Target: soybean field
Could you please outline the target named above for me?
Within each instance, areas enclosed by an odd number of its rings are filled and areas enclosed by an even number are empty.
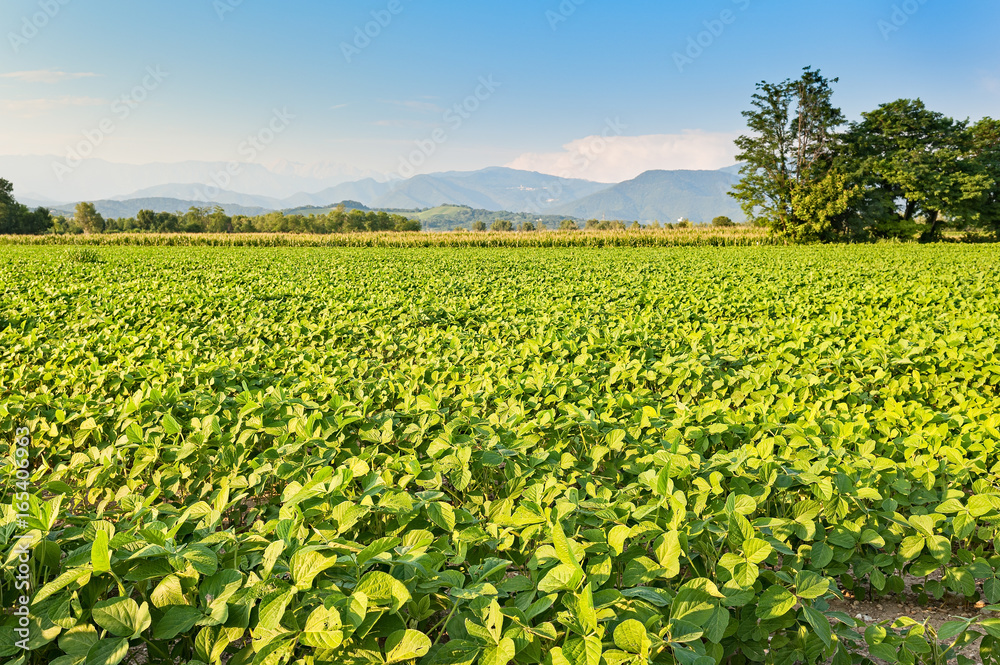
[[[992,245],[592,248],[92,247],[0,246],[0,439],[3,449],[0,663],[64,665],[171,663],[246,665],[439,664],[662,665],[999,662],[1000,639],[1000,264]],[[902,616],[870,622],[845,609],[845,599],[887,603],[903,598],[918,604],[949,602],[954,614],[935,624]]]

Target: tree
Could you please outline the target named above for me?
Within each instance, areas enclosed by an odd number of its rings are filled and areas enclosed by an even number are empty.
[[[25,206],[17,202],[13,195],[13,185],[5,179],[0,178],[0,234],[40,234],[48,232],[53,227],[53,221],[51,215],[47,209],[41,207],[32,212]]]
[[[74,221],[83,229],[85,233],[99,233],[103,232],[105,226],[105,222],[103,218],[97,211],[93,203],[85,202],[79,202],[75,209]]]
[[[979,214],[978,225],[996,234],[1000,234],[1000,121],[987,117],[975,124],[970,130],[973,144],[973,149],[980,171],[991,178],[992,184],[981,196],[976,205]]]
[[[393,215],[396,220],[395,225],[395,231],[400,232],[419,232],[422,228],[420,220],[408,218],[400,215]]]
[[[729,217],[725,216],[716,216],[712,221],[712,225],[716,227],[733,227],[737,225]]]
[[[227,233],[232,231],[232,220],[225,212],[223,208],[219,206],[215,206],[209,214],[204,217],[204,230],[211,233]]]
[[[472,225],[472,231],[477,232],[485,232],[487,229],[486,223],[481,220],[475,220]]]
[[[943,216],[964,224],[978,220],[981,198],[990,188],[993,180],[983,171],[982,163],[975,158],[973,135],[965,122],[958,122],[939,113],[928,110],[921,100],[900,99],[863,114],[863,121],[853,124],[847,138],[847,151],[855,164],[855,172],[864,173],[864,185],[872,191],[871,198],[883,200],[883,206],[901,201],[899,214],[906,223],[922,216],[925,225],[922,240],[935,240],[940,230]]]
[[[536,231],[535,225],[531,221],[527,221],[522,224],[521,230],[527,232],[531,232]]]
[[[493,231],[502,232],[506,232],[513,231],[514,227],[512,221],[498,219],[493,222],[491,229]]]
[[[768,227],[777,234],[799,240],[814,239],[824,234],[832,222],[829,218],[820,227],[808,215],[819,208],[834,213],[842,196],[831,202],[822,201],[820,197],[831,192],[830,181],[825,181],[831,172],[839,141],[836,131],[846,121],[843,113],[832,104],[832,85],[840,79],[828,79],[808,66],[800,79],[774,83],[760,82],[753,97],[752,109],[744,112],[751,134],[739,137],[735,143],[741,151],[737,158],[746,164],[741,168],[742,181],[731,191],[752,223]]]
[[[560,224],[560,230],[566,230],[573,231],[580,230],[576,222],[568,219],[563,219]]]

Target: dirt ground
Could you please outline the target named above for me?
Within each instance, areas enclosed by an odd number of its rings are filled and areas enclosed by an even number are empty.
[[[908,617],[919,623],[925,622],[936,630],[946,622],[962,618],[1000,616],[1000,613],[986,611],[984,602],[969,604],[948,594],[940,600],[931,600],[924,606],[918,604],[916,595],[908,593],[902,596],[872,601],[856,598],[850,591],[842,591],[845,597],[843,601],[833,601],[829,604],[833,610],[843,612],[869,625],[876,624],[887,621],[891,622],[902,617]],[[977,663],[981,662],[979,650],[979,639],[957,652]]]

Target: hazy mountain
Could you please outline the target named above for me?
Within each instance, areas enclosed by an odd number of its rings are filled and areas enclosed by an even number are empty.
[[[313,194],[303,192],[284,199],[282,204],[287,207],[298,207],[315,206],[324,207],[340,201],[347,200],[359,201],[370,206],[375,200],[389,192],[391,188],[391,184],[379,182],[371,178],[367,178],[359,181],[346,183],[325,189]]]
[[[607,184],[498,167],[470,172],[448,172],[417,176],[408,180],[394,183],[391,191],[373,202],[373,207],[397,208],[432,207],[448,204],[464,205],[479,209],[508,210],[523,212],[543,212],[561,204],[565,204],[606,188]]]
[[[200,184],[169,184],[147,188],[122,196],[111,197],[112,200],[122,201],[153,198],[176,199],[203,202],[203,205],[212,203],[223,204],[230,204],[248,207],[272,209],[281,209],[285,204],[281,199],[210,188]]]
[[[157,212],[186,213],[191,207],[206,207],[207,203],[200,201],[182,200],[170,198],[154,198],[131,199],[123,201],[111,200],[103,200],[93,201],[96,210],[105,218],[122,218],[135,217],[141,209],[151,210]],[[225,211],[227,215],[239,215],[254,216],[264,214],[271,211],[265,208],[244,206],[232,204],[220,204]],[[70,216],[74,214],[75,204],[69,204],[54,209],[53,212]]]
[[[176,183],[194,183],[204,187],[214,184],[225,190],[281,199],[302,191],[318,191],[372,174],[328,162],[312,165],[277,162],[270,167],[253,163],[240,163],[236,176],[227,174],[228,162],[189,161],[174,163],[155,163],[139,165],[115,163],[94,157],[86,159],[67,173],[65,156],[0,156],[0,176],[15,183],[15,195],[61,201],[70,201],[135,197],[132,193]],[[174,193],[164,190],[171,198],[187,198]]]
[[[281,209],[309,207],[326,207],[343,200],[354,200],[372,208],[409,209],[434,207],[447,204],[464,205],[479,209],[498,210],[512,210],[518,212],[544,212],[556,205],[568,203],[606,188],[608,184],[564,178],[531,172],[496,167],[472,172],[449,172],[421,175],[388,183],[369,178],[341,184],[312,193],[302,192],[280,199],[259,195],[241,194],[235,191],[221,191],[196,184],[165,184],[139,190],[126,195],[107,197],[118,200],[153,197],[163,197],[207,202],[210,198],[214,202]]]
[[[332,177],[338,167],[334,164],[306,165],[284,162],[267,167],[254,164],[241,165],[241,173],[225,188],[208,187],[212,173],[224,172],[226,164],[203,162],[134,166],[89,159],[65,179],[63,191],[79,193],[57,201],[93,200],[102,214],[112,217],[131,216],[143,208],[173,212],[219,204],[230,214],[258,214],[272,210],[327,209],[340,201],[353,201],[373,209],[428,209],[445,205],[466,206],[477,211],[510,211],[517,213],[556,215],[583,219],[596,218],[667,222],[686,217],[695,222],[706,222],[721,214],[742,222],[744,214],[728,193],[738,179],[739,165],[716,171],[650,171],[621,184],[607,184],[498,167],[469,172],[442,172],[383,183],[372,178],[310,188],[316,177]],[[54,205],[48,189],[39,186],[38,170],[51,170],[53,157],[0,157],[0,175],[15,182],[15,196],[31,208],[41,205],[71,212],[75,204]],[[292,195],[289,187],[302,188]]]
[[[551,212],[585,219],[596,218],[635,220],[645,223],[654,221],[667,222],[686,217],[696,223],[710,222],[716,216],[725,215],[738,222],[744,221],[745,217],[736,201],[727,194],[739,180],[739,176],[723,171],[649,171],[632,180],[613,186],[569,204],[554,208]]]

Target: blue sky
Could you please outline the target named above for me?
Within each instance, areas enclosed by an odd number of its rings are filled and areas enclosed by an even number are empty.
[[[807,64],[839,78],[836,100],[850,117],[894,98],[920,96],[933,108],[957,117],[1000,116],[1000,50],[995,46],[1000,6],[995,0],[848,0],[840,2],[729,0],[690,2],[638,0],[462,0],[371,0],[348,2],[321,0],[143,0],[5,0],[0,7],[0,155],[64,155],[83,140],[92,144],[88,157],[128,163],[197,160],[316,163],[351,174],[463,170],[503,164],[608,181],[628,178],[647,168],[715,168],[732,162],[731,139],[745,127],[741,116],[757,81],[794,77]],[[266,141],[249,151],[245,140],[262,134]],[[375,37],[354,42],[366,26]],[[287,120],[275,124],[275,110]]]

